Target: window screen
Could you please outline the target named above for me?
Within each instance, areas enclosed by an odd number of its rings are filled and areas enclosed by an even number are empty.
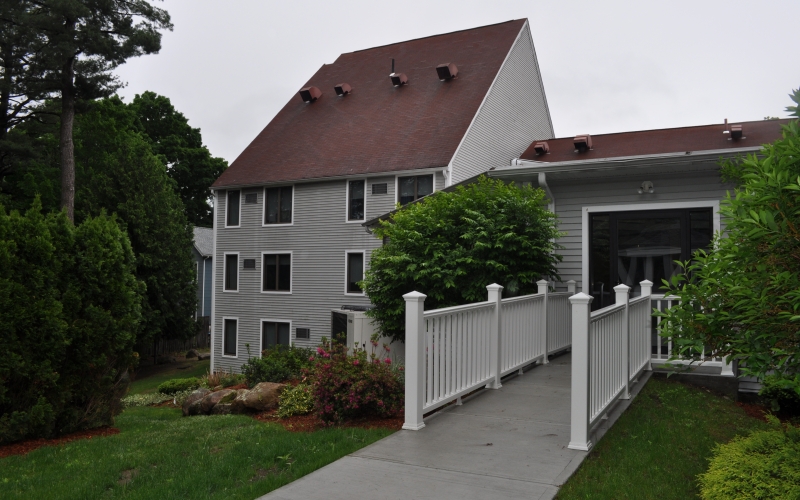
[[[262,349],[264,350],[272,348],[279,344],[282,345],[289,346],[290,342],[290,324],[282,322],[270,322],[266,321],[262,323]]]
[[[427,175],[408,177],[402,177],[398,179],[399,197],[400,204],[404,205],[416,200],[433,192],[433,174]]]
[[[225,224],[228,226],[238,226],[240,223],[240,216],[239,212],[240,208],[240,191],[227,191],[226,214],[227,219]]]
[[[223,355],[236,356],[237,340],[237,320],[233,319],[224,319],[224,328]]]
[[[348,293],[357,293],[359,294],[364,293],[357,283],[363,280],[363,261],[364,257],[363,253],[348,253],[347,256],[347,272],[346,270],[347,278],[346,289]]]
[[[224,280],[225,290],[238,290],[238,255],[234,254],[225,256],[225,278]]]
[[[360,180],[358,181],[349,181],[348,196],[348,220],[363,220],[365,215],[365,180]]]
[[[291,254],[264,254],[262,267],[263,273],[263,291],[285,291],[287,292],[291,290]]]
[[[285,186],[283,187],[267,188],[265,191],[265,224],[283,224],[292,222],[292,204],[293,190],[292,186]]]

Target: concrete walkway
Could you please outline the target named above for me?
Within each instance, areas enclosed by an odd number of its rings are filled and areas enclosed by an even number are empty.
[[[488,499],[550,499],[578,467],[588,453],[568,449],[570,414],[570,354],[553,358],[549,364],[529,367],[523,375],[508,377],[500,390],[484,390],[472,396],[460,406],[450,406],[425,420],[427,426],[419,431],[402,430],[266,495],[261,499],[348,500],[367,498],[394,499],[452,499],[457,500]],[[598,440],[631,402],[621,401],[597,430],[593,442]],[[631,392],[636,395],[651,374],[647,372]]]

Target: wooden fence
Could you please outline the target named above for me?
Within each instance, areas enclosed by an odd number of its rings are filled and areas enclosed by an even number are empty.
[[[139,353],[140,359],[146,359],[179,352],[184,352],[192,348],[206,349],[210,347],[210,317],[207,316],[198,318],[198,331],[196,335],[186,340],[168,339],[159,339],[152,343],[136,346],[135,350]]]

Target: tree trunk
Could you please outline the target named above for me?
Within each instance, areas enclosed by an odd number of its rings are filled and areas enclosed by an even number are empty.
[[[75,180],[75,169],[73,135],[73,126],[75,110],[74,65],[75,57],[73,56],[65,63],[62,73],[62,87],[61,91],[62,105],[60,131],[60,152],[62,177],[61,194],[61,203],[62,209],[66,209],[67,215],[70,221],[74,222]]]

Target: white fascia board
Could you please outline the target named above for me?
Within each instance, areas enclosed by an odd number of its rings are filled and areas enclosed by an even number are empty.
[[[447,167],[441,166],[435,166],[416,169],[363,173],[324,177],[304,179],[289,180],[251,184],[244,184],[232,186],[216,186],[210,189],[213,191],[230,189],[235,190],[257,188],[268,186],[294,185],[301,184],[343,180],[368,179],[383,177],[388,177],[410,175],[416,175],[440,172]]]

